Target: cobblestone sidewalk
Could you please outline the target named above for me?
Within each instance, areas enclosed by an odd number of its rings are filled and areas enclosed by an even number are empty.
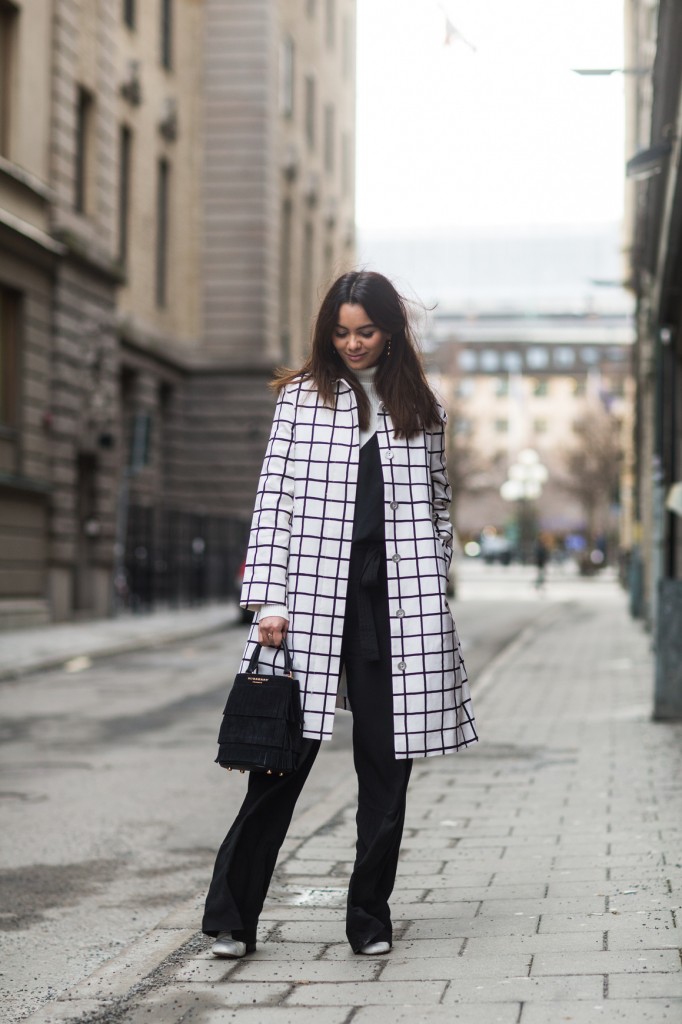
[[[559,604],[494,662],[476,699],[481,744],[457,756],[416,761],[408,798],[408,818],[394,900],[395,946],[389,957],[353,957],[344,939],[344,891],[354,852],[353,789],[350,770],[324,807],[316,807],[293,823],[262,920],[258,953],[234,964],[211,958],[207,941],[196,932],[201,900],[177,909],[153,932],[73,990],[29,1018],[35,1024],[69,1020],[219,1024],[380,1024],[389,1013],[393,1024],[555,1024],[562,1021],[676,1022],[682,1020],[680,885],[682,878],[682,727],[650,721],[651,667],[647,637],[627,617],[624,598],[614,589],[594,600]]]

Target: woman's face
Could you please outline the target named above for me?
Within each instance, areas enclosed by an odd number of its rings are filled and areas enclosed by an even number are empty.
[[[347,367],[354,371],[368,369],[377,363],[389,338],[389,334],[381,329],[373,323],[362,306],[356,304],[344,303],[339,307],[338,321],[333,333],[333,345]]]

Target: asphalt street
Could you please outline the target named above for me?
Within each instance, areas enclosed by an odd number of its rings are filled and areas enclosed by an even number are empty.
[[[246,779],[224,773],[212,762],[220,713],[245,640],[245,627],[236,627],[219,634],[114,657],[90,664],[39,673],[0,685],[3,830],[0,845],[0,926],[3,1021],[17,1020],[87,975],[148,929],[177,904],[206,888],[216,848],[241,800]],[[572,599],[584,583],[560,576],[542,593],[535,592],[528,570],[476,567],[460,584],[454,612],[463,641],[473,694],[491,659],[544,613],[548,604]],[[338,713],[334,741],[325,747],[300,801],[299,813],[319,803],[351,771],[349,714]]]

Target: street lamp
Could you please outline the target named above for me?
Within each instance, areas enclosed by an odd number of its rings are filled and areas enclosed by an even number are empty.
[[[547,482],[549,474],[546,467],[541,462],[535,449],[526,448],[519,452],[516,462],[509,467],[507,480],[501,485],[500,492],[502,498],[506,501],[517,503],[517,530],[519,547],[523,562],[530,555],[535,535],[535,517],[530,503],[537,501],[541,494],[543,484]]]

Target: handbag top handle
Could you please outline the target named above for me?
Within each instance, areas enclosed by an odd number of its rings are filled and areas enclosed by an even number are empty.
[[[291,654],[284,638],[280,648],[284,654],[284,672],[286,675],[293,676],[293,664]],[[246,672],[254,674],[258,672],[258,666],[259,658],[262,647],[261,643],[257,643],[250,660]],[[279,652],[275,651],[275,659]]]

